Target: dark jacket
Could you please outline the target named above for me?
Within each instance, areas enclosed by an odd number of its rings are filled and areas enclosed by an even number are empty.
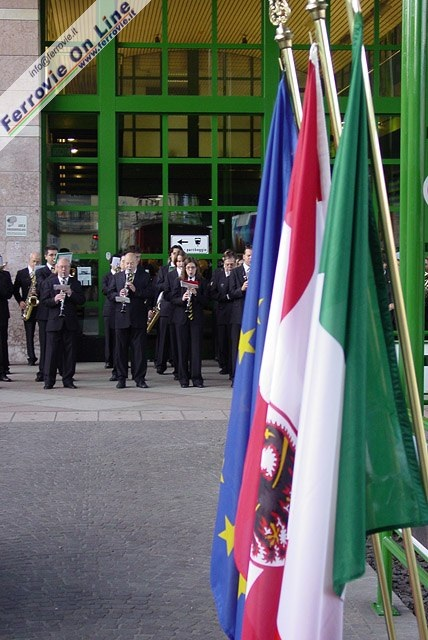
[[[31,285],[31,279],[28,267],[17,271],[13,287],[13,293],[14,297],[18,304],[26,301]],[[31,319],[34,320],[36,319],[37,307],[32,310]]]
[[[181,279],[177,278],[173,283],[170,296],[171,301],[173,305],[172,322],[178,325],[183,325],[190,321],[186,312],[187,308],[187,301],[183,301],[182,297],[185,291],[185,288],[181,286]],[[208,304],[208,286],[207,281],[203,278],[199,278],[197,294],[192,297],[192,302],[194,317],[192,321],[195,325],[203,325],[203,310]]]
[[[49,267],[45,265],[44,267],[37,269],[36,274],[36,285],[37,295],[41,301],[41,292],[42,286],[45,280],[53,275],[54,275]],[[48,309],[46,305],[39,304],[37,316],[37,321],[47,321],[48,315]]]
[[[8,324],[8,320],[10,316],[8,301],[13,295],[13,285],[10,273],[4,269],[0,269],[0,326],[4,326]]]
[[[137,269],[135,274],[133,283],[136,289],[135,293],[130,290],[129,295],[130,303],[125,305],[125,311],[121,312],[122,306],[122,302],[116,302],[115,298],[125,286],[126,276],[126,272],[120,272],[114,275],[108,294],[108,298],[115,304],[115,325],[116,329],[121,329],[130,327],[139,328],[147,328],[147,321],[148,309],[153,306],[154,294],[154,290],[149,273],[141,269]]]
[[[215,269],[209,287],[209,297],[216,302],[215,309],[217,324],[230,324],[233,302],[230,296],[229,291],[232,274],[233,272],[227,277],[223,267]]]
[[[46,331],[59,331],[64,328],[70,331],[80,331],[80,326],[77,311],[77,307],[85,303],[85,297],[82,286],[77,278],[73,277],[67,279],[72,291],[71,296],[66,296],[64,303],[64,317],[60,317],[60,309],[61,305],[54,300],[58,292],[53,286],[59,284],[59,279],[57,275],[52,275],[44,281],[41,288],[40,305],[47,310],[47,320]]]
[[[241,324],[246,292],[242,290],[242,286],[247,279],[243,265],[241,265],[232,270],[230,277],[231,279],[229,287],[229,296],[233,301],[230,322],[233,324]]]

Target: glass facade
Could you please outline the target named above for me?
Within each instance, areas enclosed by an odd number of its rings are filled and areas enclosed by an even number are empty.
[[[172,235],[208,236],[209,253],[201,257],[214,266],[225,249],[232,247],[239,251],[253,229],[267,132],[279,76],[274,27],[269,23],[268,4],[263,0],[153,0],[44,110],[43,240],[69,248],[77,264],[90,264],[94,274],[89,307],[100,307],[103,298],[96,285],[98,274],[108,270],[107,254],[135,245],[140,247],[143,261],[156,266],[166,261]],[[384,11],[382,3],[367,0],[363,7],[368,61],[392,211],[398,225],[400,119],[400,58],[401,12]],[[346,107],[350,74],[351,49],[345,7],[333,2],[327,20],[341,111]],[[56,0],[46,0],[41,21],[45,26],[44,46],[49,46],[93,1],[71,0],[59,12]],[[297,77],[303,96],[312,19],[304,7],[295,7],[291,23]]]

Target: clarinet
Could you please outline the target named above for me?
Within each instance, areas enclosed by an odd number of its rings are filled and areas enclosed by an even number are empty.
[[[125,286],[126,298],[128,298],[129,290],[128,285],[133,282],[134,277],[134,273],[131,271],[127,270],[126,273],[126,279]],[[126,312],[126,306],[129,301],[129,298],[126,302],[125,299],[122,303],[122,306],[120,312],[122,313]]]
[[[60,306],[59,317],[64,317],[65,313],[64,315],[65,298],[66,296],[64,291],[62,291],[63,295],[63,297],[60,302]],[[63,279],[60,280],[62,280],[61,284],[63,284]]]

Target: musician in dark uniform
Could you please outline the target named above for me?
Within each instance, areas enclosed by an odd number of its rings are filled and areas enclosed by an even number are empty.
[[[201,370],[202,362],[202,353],[204,310],[208,303],[207,281],[202,277],[196,260],[189,257],[185,259],[181,276],[174,281],[170,296],[173,307],[172,321],[175,327],[177,340],[178,377],[181,387],[189,387],[189,377],[195,387],[203,387],[204,383]]]
[[[114,361],[115,351],[115,303],[108,298],[108,294],[113,282],[114,275],[120,271],[120,256],[113,256],[109,272],[104,275],[102,279],[102,291],[105,296],[105,301],[103,307],[104,330],[105,334],[104,346],[105,360],[105,368],[112,368],[112,374],[110,380],[117,380],[117,374]]]
[[[232,270],[229,291],[229,295],[233,302],[230,321],[231,329],[232,374],[231,372],[232,385],[234,380],[241,328],[243,311],[249,276],[252,253],[252,245],[246,245],[243,255],[243,264]]]
[[[171,303],[165,298],[165,291],[168,286],[168,273],[172,272],[176,272],[175,262],[177,254],[182,248],[178,245],[173,245],[170,249],[168,263],[160,267],[156,275],[154,282],[157,299],[161,296],[160,305],[160,315],[157,324],[156,347],[155,365],[158,374],[162,374],[166,371],[168,360],[173,360],[172,348],[170,336],[171,330],[171,316],[172,310]]]
[[[129,351],[131,347],[133,359],[133,376],[137,387],[144,388],[148,386],[145,380],[147,369],[147,356],[146,352],[147,332],[147,323],[148,309],[153,305],[154,295],[154,288],[152,284],[150,274],[143,269],[137,269],[137,261],[134,253],[129,252],[124,257],[123,263],[125,270],[114,275],[108,294],[109,299],[115,304],[115,325],[116,345],[115,362],[118,380],[116,387],[120,389],[126,387],[126,380],[128,376],[128,361]],[[128,298],[128,303],[115,300],[117,297]]]
[[[58,252],[58,248],[54,245],[47,245],[44,250],[45,265],[36,271],[36,291],[40,302],[41,290],[44,281],[52,275],[55,274],[55,265]],[[44,382],[44,365],[46,345],[46,326],[48,315],[48,310],[46,306],[39,304],[37,316],[37,321],[39,328],[39,345],[40,349],[39,360],[39,369],[35,380],[39,382]]]
[[[34,252],[29,255],[28,265],[23,269],[18,270],[14,282],[13,294],[21,310],[21,314],[25,313],[28,306],[27,299],[32,291],[37,301],[38,299],[36,285],[36,268],[40,263],[40,253]],[[27,361],[29,365],[34,366],[37,361],[34,344],[34,339],[36,324],[38,302],[31,307],[29,318],[25,319],[23,315],[26,340]]]
[[[223,256],[223,265],[214,271],[209,287],[209,296],[215,303],[214,314],[215,312],[215,323],[217,342],[217,347],[218,361],[220,369],[220,374],[227,374],[232,375],[231,327],[230,322],[233,302],[229,295],[230,275],[236,264],[236,257],[233,251],[226,251]]]
[[[10,382],[12,380],[8,377],[9,369],[8,342],[8,326],[10,314],[8,303],[8,300],[13,296],[13,283],[9,272],[5,270],[7,263],[4,263],[2,258],[0,255],[0,380]]]
[[[77,340],[80,329],[77,308],[85,303],[85,297],[82,286],[76,277],[70,277],[71,262],[65,257],[58,260],[56,267],[56,273],[47,278],[42,284],[40,302],[47,310],[46,333],[46,346],[44,368],[45,389],[52,389],[55,383],[58,364],[61,363],[61,370],[63,386],[67,388],[77,388],[73,382],[76,364],[77,348]],[[68,285],[69,291],[61,291],[55,288],[59,285]]]

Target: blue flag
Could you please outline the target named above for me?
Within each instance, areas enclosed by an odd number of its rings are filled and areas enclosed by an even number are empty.
[[[259,379],[259,373],[266,331],[276,263],[292,166],[297,139],[297,132],[290,100],[286,88],[285,78],[281,78],[271,124],[262,177],[254,237],[250,279],[245,301],[229,423],[226,441],[211,559],[211,585],[221,626],[228,638],[238,640],[240,636],[241,611],[245,598],[245,584],[240,577],[234,563],[234,525],[244,463]]]

